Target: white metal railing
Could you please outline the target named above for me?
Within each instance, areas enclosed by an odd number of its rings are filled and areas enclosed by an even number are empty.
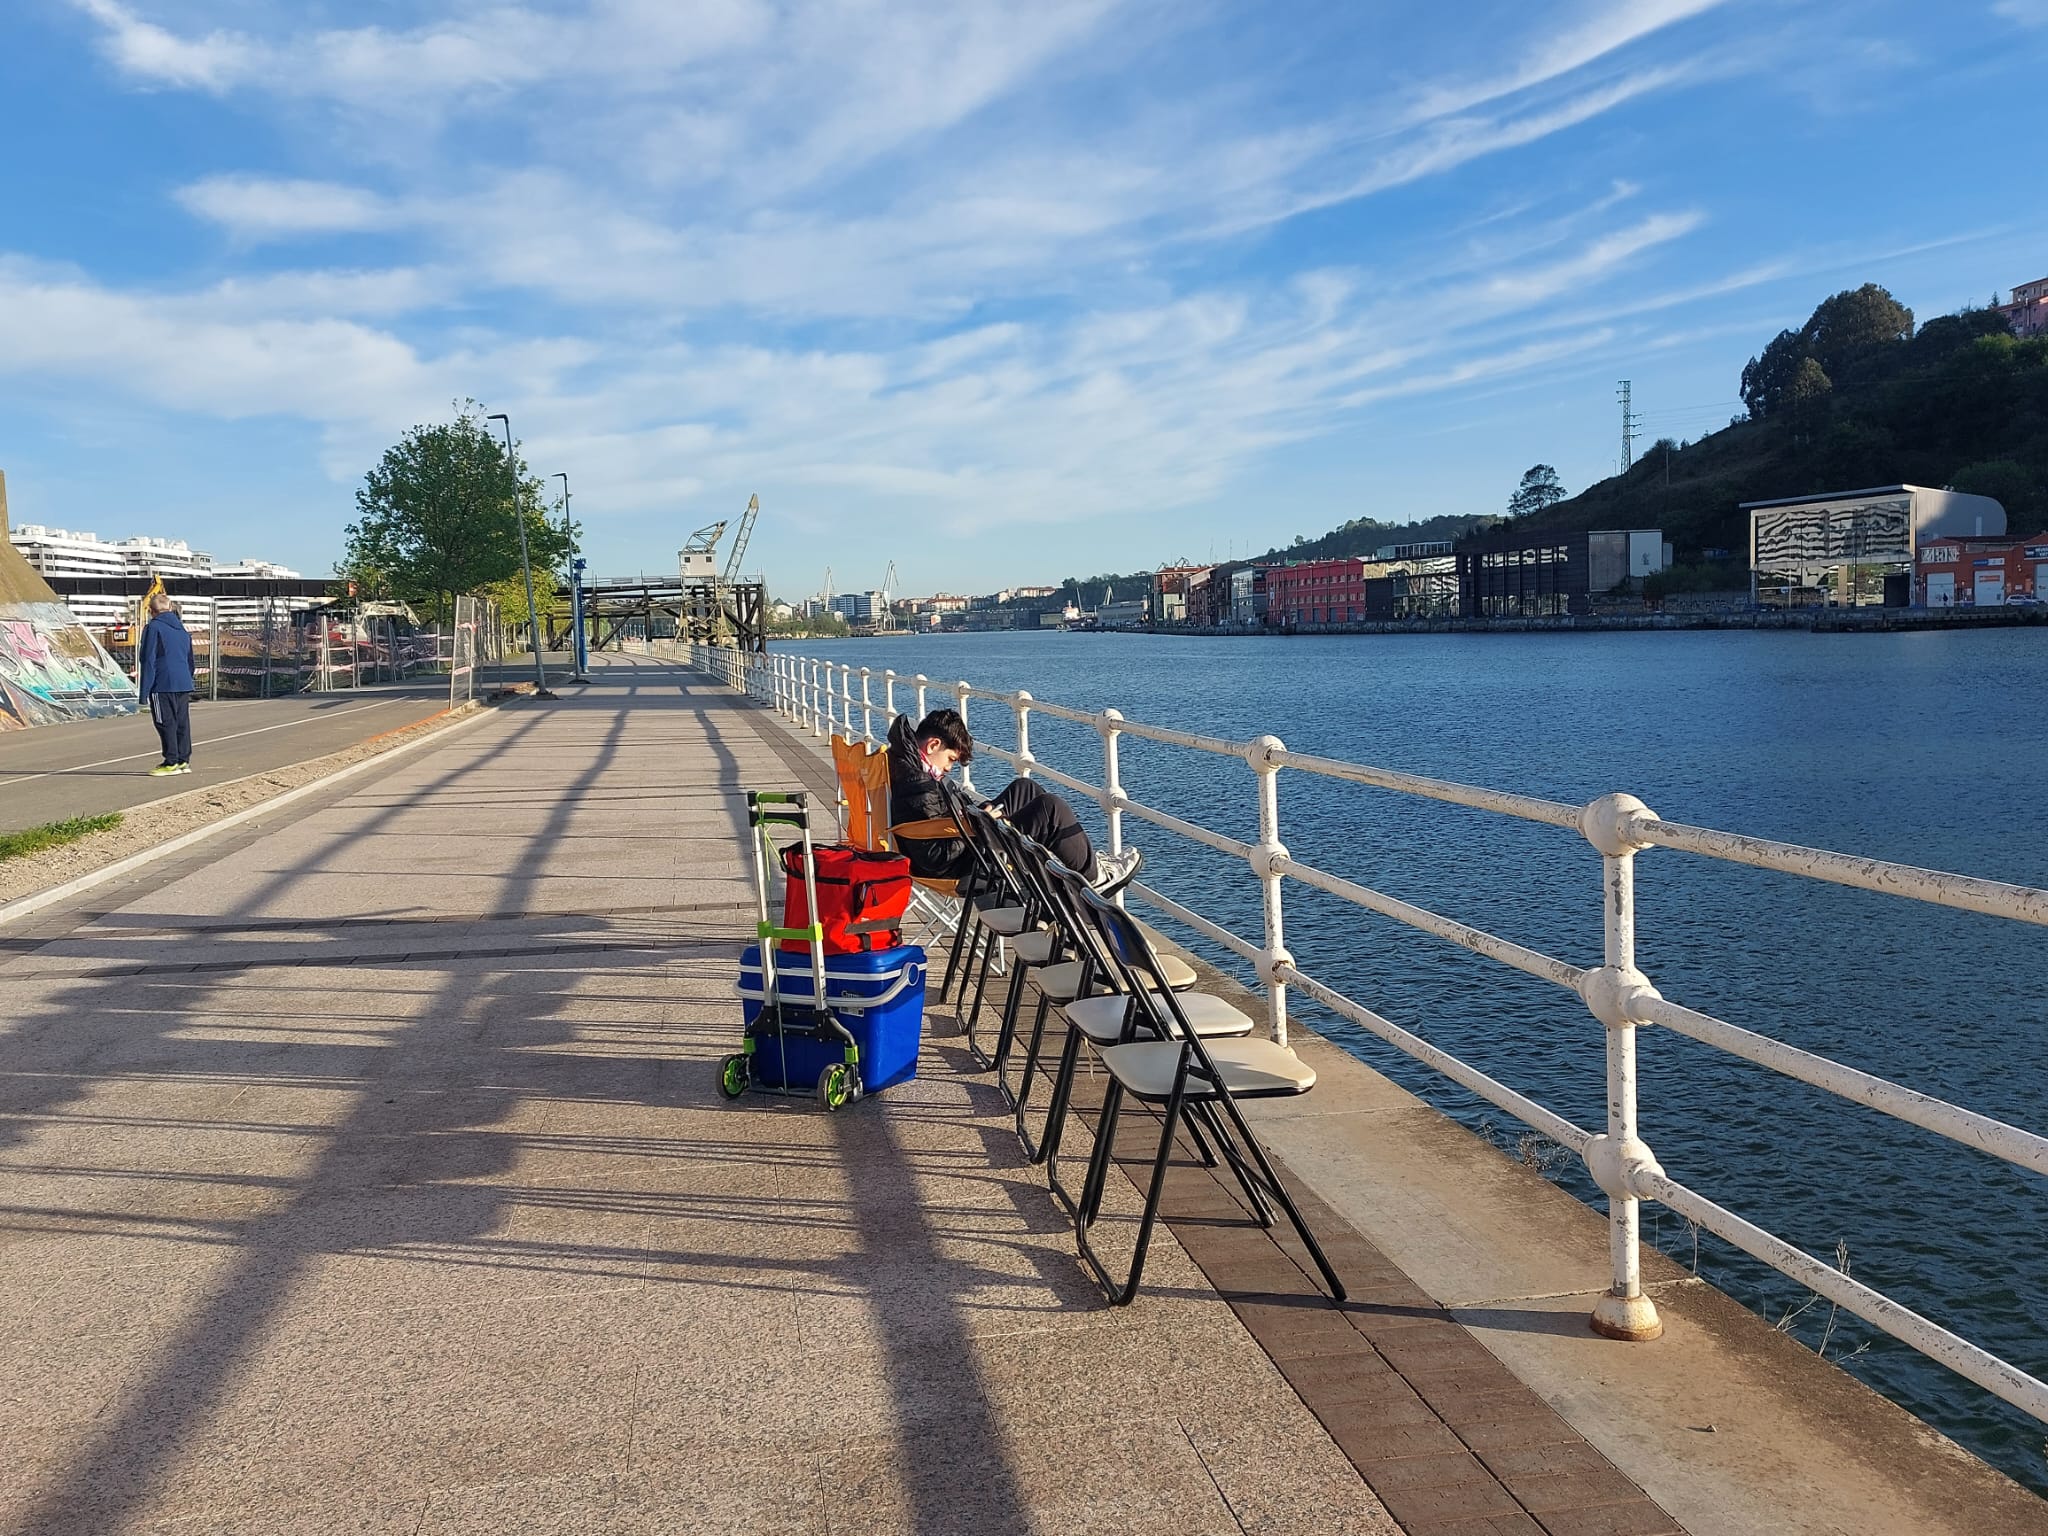
[[[1634,858],[1645,849],[1662,848],[2048,927],[2048,891],[1666,822],[1633,796],[1612,793],[1581,807],[1291,751],[1273,735],[1236,742],[1127,719],[1115,710],[1083,711],[1036,698],[783,653],[759,655],[698,646],[687,651],[690,661],[820,736],[835,732],[870,742],[906,702],[921,717],[936,692],[965,714],[974,699],[1010,710],[1018,746],[978,750],[1093,801],[1103,809],[1111,851],[1121,851],[1126,814],[1244,861],[1261,887],[1264,932],[1255,943],[1144,884],[1131,887],[1143,901],[1255,965],[1264,988],[1272,1037],[1285,1043],[1287,990],[1301,992],[1578,1154],[1609,1202],[1611,1286],[1591,1317],[1594,1330],[1621,1339],[1654,1339],[1662,1325],[1640,1279],[1640,1203],[1652,1199],[2034,1417],[2048,1423],[2048,1385],[1715,1203],[1668,1175],[1638,1132],[1635,1035],[1642,1026],[1658,1026],[2036,1173],[2048,1173],[2048,1138],[1741,1028],[1664,998],[1635,963]],[[1578,966],[1295,860],[1280,839],[1278,780],[1283,769],[1576,831],[1600,857],[1603,875],[1603,956],[1597,967]],[[1289,878],[1578,995],[1605,1030],[1607,1109],[1605,1130],[1588,1131],[1304,972],[1284,940],[1283,886]],[[1244,762],[1253,777],[1260,840],[1248,844],[1134,800],[1123,784],[1118,743],[1127,736]],[[1052,716],[1096,731],[1102,749],[1102,782],[1098,785],[1040,762],[1029,748],[1032,715]]]

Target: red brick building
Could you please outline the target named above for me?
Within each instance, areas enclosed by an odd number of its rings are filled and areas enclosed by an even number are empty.
[[[2011,535],[1933,538],[1921,547],[1914,567],[1914,604],[1937,609],[1958,606],[1998,606],[2016,601],[2048,603],[2048,531],[2024,538]]]
[[[1310,627],[1359,621],[1367,618],[1366,569],[1370,563],[1362,557],[1343,557],[1267,568],[1267,624],[1274,626]]]

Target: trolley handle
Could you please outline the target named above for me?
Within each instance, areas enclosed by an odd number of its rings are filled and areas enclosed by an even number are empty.
[[[891,984],[882,992],[871,996],[830,999],[828,1006],[831,1011],[863,1012],[878,1008],[892,1002],[919,979],[924,968],[912,962],[893,973]],[[744,985],[736,985],[735,992],[742,1000],[765,1001],[767,996],[765,988],[751,988]],[[863,979],[880,979],[881,972],[876,977]]]

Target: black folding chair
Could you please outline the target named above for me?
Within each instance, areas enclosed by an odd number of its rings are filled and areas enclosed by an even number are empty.
[[[960,911],[946,968],[937,995],[942,1002],[952,989],[956,974],[960,982],[956,1002],[965,1003],[968,979],[988,927],[980,915],[1017,904],[1017,896],[1008,886],[1003,871],[991,861],[987,849],[969,824],[973,808],[959,788],[940,780],[947,817],[969,855],[969,869],[956,885]]]
[[[1250,1038],[1208,1038],[1195,1024],[1188,1001],[1167,985],[1165,969],[1143,928],[1124,911],[1088,890],[1080,900],[1111,961],[1121,975],[1132,1008],[1120,1041],[1094,1048],[1108,1075],[1087,1177],[1073,1210],[1078,1250],[1114,1305],[1127,1304],[1138,1292],[1177,1131],[1184,1125],[1198,1138],[1205,1129],[1239,1181],[1262,1225],[1273,1225],[1273,1205],[1285,1213],[1336,1300],[1345,1300],[1346,1291],[1242,1114],[1240,1099],[1297,1096],[1313,1088],[1315,1072],[1276,1041]],[[1114,1154],[1119,1117],[1126,1097],[1162,1107],[1160,1139],[1152,1163],[1128,1277],[1119,1283],[1089,1240],[1098,1219]]]
[[[1050,1191],[1070,1214],[1077,1202],[1059,1178],[1058,1158],[1084,1043],[1099,1047],[1138,1037],[1157,1038],[1148,1014],[1134,1009],[1122,968],[1101,933],[1088,903],[1093,893],[1082,879],[1054,858],[1044,864],[1063,928],[1071,937],[1078,958],[1039,977],[1041,1002],[1026,1053],[1025,1076],[1014,1099],[1017,1133],[1032,1162],[1046,1164]],[[1218,997],[1192,991],[1199,977],[1179,956],[1154,953],[1172,991],[1181,995],[1183,1010],[1198,1032],[1211,1039],[1250,1035],[1255,1020]],[[1055,1071],[1042,1139],[1034,1146],[1024,1110],[1040,1058],[1049,1005],[1057,1008],[1068,1030]],[[1207,1165],[1216,1162],[1198,1126],[1190,1128]]]

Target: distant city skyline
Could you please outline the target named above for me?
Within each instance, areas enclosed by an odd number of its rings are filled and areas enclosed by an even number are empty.
[[[791,5],[650,6],[611,0],[379,5],[376,22],[272,0],[52,0],[0,12],[0,134],[38,149],[0,161],[0,448],[18,525],[171,530],[198,548],[252,550],[317,576],[332,568],[362,475],[405,429],[472,397],[508,414],[535,475],[568,474],[594,575],[668,570],[688,533],[762,499],[750,557],[779,596],[876,588],[893,559],[904,593],[964,592],[1260,552],[1354,519],[1499,512],[1526,467],[1549,462],[1574,492],[1618,467],[1617,380],[1629,378],[1643,438],[1696,438],[1735,416],[1741,364],[1833,290],[1879,281],[1924,319],[2048,278],[2048,217],[2006,151],[2038,140],[2045,0],[1971,0],[1943,9],[1896,0],[1644,0],[1302,13],[1240,3],[1158,8],[1128,0]]]

